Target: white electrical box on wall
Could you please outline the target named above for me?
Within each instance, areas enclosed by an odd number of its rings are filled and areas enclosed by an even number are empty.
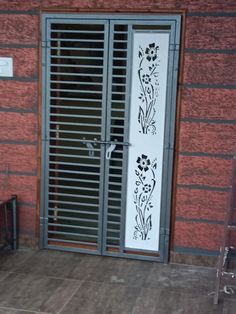
[[[0,77],[13,77],[13,59],[9,57],[0,57]]]

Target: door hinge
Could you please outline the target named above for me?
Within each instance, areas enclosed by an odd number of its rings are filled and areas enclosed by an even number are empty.
[[[169,44],[169,51],[179,51],[180,49],[180,45],[178,44]]]
[[[50,41],[49,40],[47,41],[41,41],[41,47],[44,48],[50,48]]]
[[[160,230],[160,235],[167,236],[169,236],[170,232],[169,228],[167,228],[161,227]]]
[[[43,225],[49,224],[48,223],[48,218],[44,217],[40,217],[40,224]]]

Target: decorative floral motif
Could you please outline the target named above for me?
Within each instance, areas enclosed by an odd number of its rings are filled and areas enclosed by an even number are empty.
[[[150,60],[155,61],[157,58],[157,50],[159,50],[159,48],[157,45],[155,48],[155,43],[151,43],[153,44],[150,44],[148,48],[146,48],[145,54],[149,55],[146,57],[148,61],[152,61]]]
[[[151,79],[149,75],[148,74],[144,74],[142,77],[142,79],[143,83],[148,84],[151,82]]]
[[[151,185],[149,184],[145,184],[143,187],[144,194],[145,193],[147,193],[151,191]]]
[[[149,240],[148,235],[152,227],[152,215],[151,211],[153,207],[152,200],[152,196],[156,183],[155,175],[155,171],[157,166],[156,159],[151,162],[146,155],[142,154],[140,158],[139,156],[136,161],[138,165],[137,168],[140,170],[135,170],[136,179],[134,193],[134,202],[136,209],[137,213],[135,217],[135,221],[136,223],[134,227],[135,228],[133,236],[135,240],[141,239],[142,240]]]
[[[146,171],[150,168],[147,167],[150,165],[150,161],[151,160],[147,159],[147,156],[143,154],[142,155],[142,156],[137,158],[138,167],[142,172],[142,170]]]
[[[157,70],[159,66],[160,61],[158,55],[159,46],[155,45],[155,43],[150,43],[145,50],[140,46],[139,53],[140,62],[139,65],[138,74],[140,85],[140,92],[139,97],[141,104],[139,107],[138,121],[141,127],[140,133],[146,134],[149,133],[156,134],[156,123],[155,119],[156,109],[156,104],[159,93],[159,87],[158,74]]]

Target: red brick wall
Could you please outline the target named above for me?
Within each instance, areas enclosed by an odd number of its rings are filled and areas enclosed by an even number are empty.
[[[174,217],[171,231],[173,239],[171,249],[175,252],[212,255],[218,250],[227,197],[227,188],[233,149],[236,138],[236,77],[235,64],[236,42],[235,38],[236,18],[236,0],[159,0],[138,0],[134,1],[120,0],[43,0],[15,1],[0,0],[0,55],[14,57],[14,79],[0,79],[0,199],[6,198],[13,193],[19,195],[20,236],[26,239],[34,239],[36,230],[37,176],[37,135],[39,130],[38,121],[38,64],[39,8],[59,8],[129,10],[136,9],[145,10],[174,9],[172,10],[185,9],[187,14],[186,18],[183,66],[183,82],[179,82],[180,98],[180,132],[176,142],[176,158],[177,180],[174,184],[175,196],[172,217]]]

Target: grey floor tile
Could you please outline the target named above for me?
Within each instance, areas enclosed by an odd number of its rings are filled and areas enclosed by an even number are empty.
[[[140,289],[132,287],[121,286],[116,284],[109,284],[90,282],[84,282],[80,287],[77,292],[61,313],[64,314],[85,314],[129,314],[131,313],[137,298],[139,294]]]
[[[60,310],[80,284],[80,283],[75,281],[71,281],[70,284],[65,280],[33,275],[29,274],[28,275],[24,274],[11,273],[0,282],[0,307],[4,307],[15,308],[20,310],[39,311],[47,312],[49,308],[51,313],[55,313]]]
[[[215,280],[215,271],[214,269],[199,267],[194,267],[183,265],[170,265],[153,264],[152,268],[143,287],[149,288],[153,288],[168,287],[170,290],[181,289],[181,291],[192,292],[201,291],[201,295],[206,296],[210,292],[214,290]]]
[[[22,265],[31,257],[37,252],[33,250],[21,249],[22,250],[12,251],[5,251],[0,253],[0,271],[14,271]]]
[[[16,272],[23,273],[31,273],[36,275],[49,276],[61,278],[68,278],[68,277],[72,278],[71,274],[76,266],[80,263],[83,258],[83,254],[64,252],[44,250],[41,250],[28,259],[24,264],[19,266],[16,270]]]
[[[141,289],[140,293],[136,301],[135,305],[133,309],[132,314],[143,314],[145,313],[152,314],[156,313],[156,306],[161,302],[161,298],[160,295],[162,290],[160,289],[147,289],[143,288],[145,289]]]
[[[228,299],[224,299],[223,312],[223,314],[235,314],[236,312],[236,300],[234,299],[230,299],[230,298]]]
[[[182,292],[171,292],[169,288],[151,289],[147,289],[142,289],[134,307],[132,314],[141,314],[145,313],[152,314],[200,314],[222,314],[222,304],[218,306],[213,306],[213,297],[198,297],[198,295],[190,294]]]
[[[9,272],[4,271],[0,271],[0,281],[3,280],[7,275],[8,277]]]
[[[80,280],[120,284],[128,286],[141,287],[146,280],[152,267],[152,263],[140,261],[131,260],[115,258],[108,257],[88,256],[73,270],[72,277]]]

